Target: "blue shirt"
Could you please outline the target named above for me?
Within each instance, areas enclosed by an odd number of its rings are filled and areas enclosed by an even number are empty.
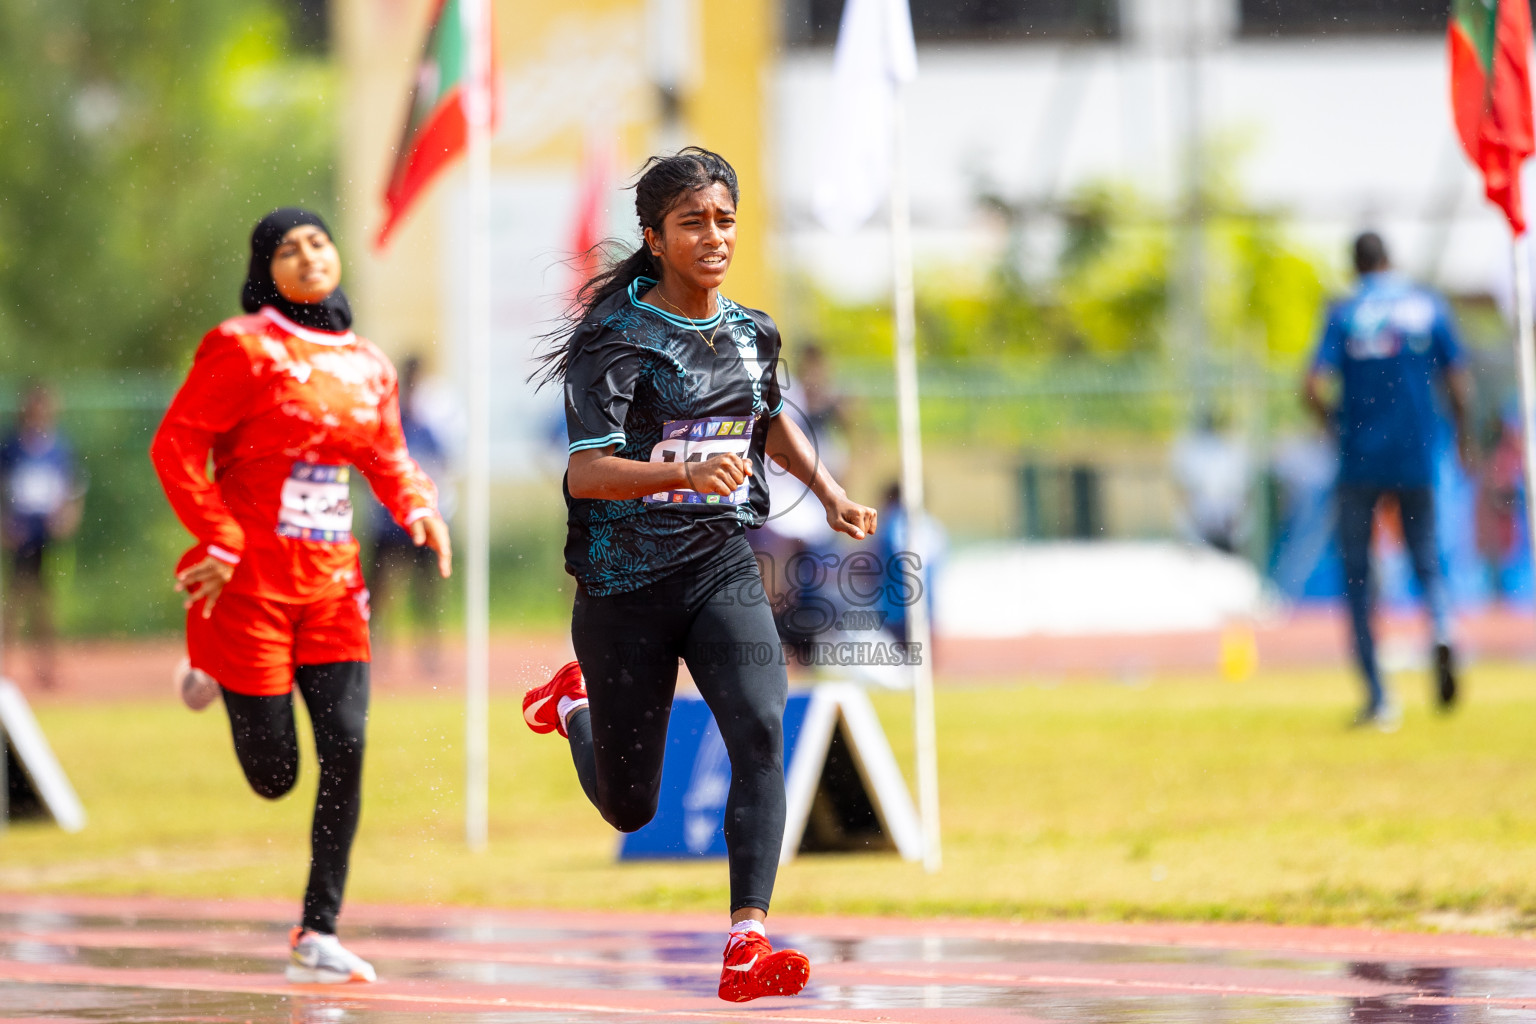
[[[42,545],[51,538],[51,520],[75,495],[75,476],[73,455],[68,445],[56,434],[25,436],[16,431],[0,442],[0,482],[3,486],[3,498],[8,515],[8,528],[14,532],[11,541],[22,546]]]
[[[1461,364],[1462,357],[1447,304],[1441,297],[1388,271],[1366,275],[1356,293],[1331,307],[1312,368],[1335,371],[1341,379],[1342,393],[1336,416],[1341,456],[1339,481],[1390,487],[1420,487],[1432,484],[1436,436],[1441,424],[1435,394],[1435,379]]]

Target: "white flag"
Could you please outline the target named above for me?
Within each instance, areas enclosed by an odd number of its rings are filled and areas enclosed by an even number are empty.
[[[893,157],[893,122],[898,85],[916,77],[916,53],[907,0],[846,0],[834,55],[833,90],[822,153],[813,195],[814,212],[821,223],[833,231],[847,232],[860,227],[878,210],[888,195]]]

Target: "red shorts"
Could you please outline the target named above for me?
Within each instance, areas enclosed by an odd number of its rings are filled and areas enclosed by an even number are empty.
[[[244,594],[223,593],[215,603],[211,617],[205,619],[200,601],[187,614],[187,648],[191,665],[206,672],[228,690],[250,696],[283,695],[292,690],[296,666],[349,661],[370,661],[369,592],[361,587],[302,604],[268,600]]]

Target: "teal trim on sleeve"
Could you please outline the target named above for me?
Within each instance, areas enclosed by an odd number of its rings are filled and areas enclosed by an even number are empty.
[[[606,447],[611,444],[616,446],[616,451],[625,448],[626,438],[624,432],[615,432],[601,438],[589,439],[572,442],[569,446],[568,452],[572,454],[579,451]]]
[[[785,399],[782,398],[776,407],[768,413],[770,418],[778,416],[783,410],[785,403]]]

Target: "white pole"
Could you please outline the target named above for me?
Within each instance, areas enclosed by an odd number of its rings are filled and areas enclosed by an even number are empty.
[[[897,84],[893,105],[893,160],[890,201],[894,280],[895,350],[899,417],[903,511],[907,527],[906,545],[924,559],[923,569],[926,574],[928,552],[921,551],[918,542],[924,515],[924,495],[917,366],[915,350],[915,301],[909,191],[905,133],[904,88]],[[923,860],[926,871],[936,872],[942,864],[939,821],[939,802],[932,664],[932,636],[927,603],[926,586],[907,611],[908,639],[920,654],[913,678],[914,723],[918,795],[923,838]]]
[[[484,850],[488,841],[488,703],[489,451],[489,376],[491,317],[490,294],[490,99],[479,86],[490,77],[489,0],[466,0],[463,9],[471,42],[473,87],[466,92],[468,125],[467,156],[469,232],[468,272],[467,391],[466,500],[465,504],[466,546],[464,561],[466,594],[465,789],[466,840],[471,849]]]
[[[1527,233],[1512,238],[1515,314],[1517,329],[1516,341],[1521,397],[1524,444],[1527,530],[1533,558],[1536,559],[1536,333],[1533,329],[1530,249]]]

